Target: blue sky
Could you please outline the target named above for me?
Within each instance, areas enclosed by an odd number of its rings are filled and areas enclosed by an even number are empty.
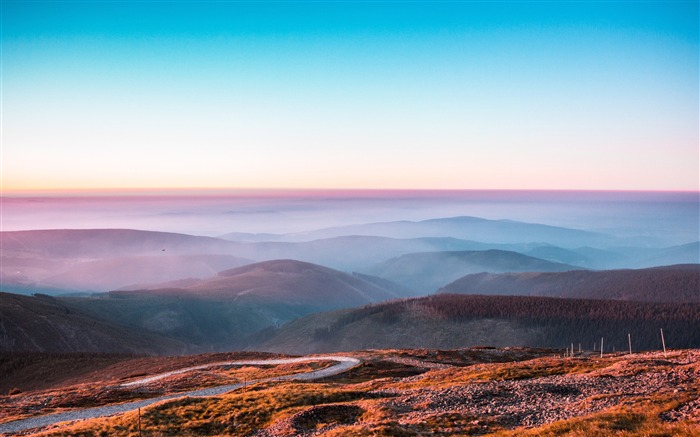
[[[155,188],[438,188],[461,189],[505,188],[698,190],[698,2],[21,2],[2,2],[3,182],[4,190]]]

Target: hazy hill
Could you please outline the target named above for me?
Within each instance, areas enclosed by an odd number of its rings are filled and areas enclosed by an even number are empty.
[[[12,285],[11,291],[29,294],[37,292],[56,294],[79,291],[104,291],[134,285],[173,281],[191,277],[200,278],[212,276],[215,272],[249,263],[256,260],[292,259],[314,263],[346,271],[357,271],[394,257],[413,252],[450,250],[476,250],[496,248],[523,250],[533,249],[531,245],[501,245],[447,238],[426,238],[404,239],[369,236],[346,236],[303,242],[234,242],[205,237],[158,232],[110,229],[94,230],[58,230],[6,232],[0,234],[2,241],[0,274],[4,285]]]
[[[301,316],[324,310],[353,307],[396,297],[395,288],[384,288],[379,281],[371,281],[320,266],[293,260],[277,260],[253,264],[221,272],[216,276],[202,280],[191,280],[165,284],[166,288],[155,286],[145,290],[113,291],[102,297],[78,298],[62,298],[62,302],[98,318],[122,325],[149,331],[214,350],[222,350],[244,346],[251,334],[268,327],[276,326]]]
[[[528,251],[523,254],[537,258],[546,260],[589,268],[595,263],[595,258],[585,255],[578,251],[570,249],[565,249],[560,247],[548,245],[542,245]]]
[[[559,271],[573,270],[579,267],[544,260],[509,251],[494,250],[484,251],[453,251],[416,253],[404,255],[379,264],[367,270],[368,273],[401,284],[414,290],[419,294],[429,294],[460,277],[470,273],[483,272]]]
[[[700,265],[692,264],[633,270],[591,271],[574,271],[550,273],[506,273],[500,274],[486,273],[470,274],[450,283],[438,292],[443,293],[484,294],[541,296],[646,301],[653,302],[693,302],[700,303]]]
[[[700,262],[697,243],[668,248],[638,247],[621,247],[602,249],[590,246],[571,248],[556,246],[549,242],[528,242],[533,235],[570,235],[579,235],[584,232],[531,224],[460,217],[419,222],[395,222],[334,229],[340,232],[382,232],[399,235],[413,235],[409,230],[415,228],[418,234],[448,235],[411,238],[364,235],[348,235],[305,241],[232,241],[181,234],[121,229],[49,230],[6,232],[0,233],[0,277],[5,291],[29,294],[37,293],[57,294],[118,289],[140,283],[146,289],[148,284],[211,276],[214,272],[258,261],[281,259],[293,259],[322,265],[344,271],[359,271],[376,274],[372,269],[375,265],[407,254],[427,252],[498,250],[516,252],[554,262],[596,269],[625,268],[676,263]],[[505,243],[495,230],[503,227],[506,236],[511,231],[532,229],[515,243]],[[437,288],[465,274],[481,271],[506,271],[511,269],[486,269],[463,271],[440,282],[429,282],[430,287]],[[455,238],[461,235],[482,239],[495,238],[484,242]],[[481,226],[494,231],[472,234],[470,229],[479,230]],[[423,288],[425,284],[404,281],[404,285]],[[303,234],[307,237],[324,235],[326,231]]]
[[[91,316],[49,296],[32,297],[0,292],[0,351],[69,352],[113,352],[179,354],[193,351],[186,344],[151,333],[126,328]]]
[[[287,235],[287,239],[294,239],[298,241],[349,235],[368,235],[398,238],[434,237],[451,237],[461,239],[481,241],[504,244],[523,243],[546,243],[565,247],[596,246],[614,241],[614,237],[605,234],[567,228],[508,220],[492,220],[467,216],[440,218],[421,221],[402,221],[375,223],[328,228],[315,231]]]
[[[43,280],[42,284],[58,288],[81,290],[107,291],[128,286],[134,287],[140,284],[148,284],[169,281],[182,278],[203,278],[211,276],[222,270],[253,263],[253,261],[228,255],[156,255],[154,256],[138,256],[113,258],[77,263],[59,274],[51,276]]]
[[[0,248],[1,255],[0,276],[2,280],[3,290],[29,294],[39,292],[53,294],[80,291],[104,291],[132,284],[160,282],[191,277],[207,277],[218,271],[252,262],[232,255],[234,247],[233,243],[212,238],[169,233],[120,229],[93,229],[89,230],[48,230],[5,232],[0,233],[2,244]]]
[[[637,267],[650,267],[662,265],[681,264],[700,264],[700,241],[661,249],[654,252],[650,253],[644,258],[637,262]]]
[[[66,258],[87,259],[142,255],[155,255],[165,251],[167,255],[182,254],[230,254],[232,246],[231,242],[214,238],[173,233],[124,229],[68,229],[64,230],[41,230],[1,232],[3,255],[18,253],[40,257],[57,259]]]
[[[262,301],[280,303],[291,305],[306,305],[322,309],[349,307],[396,298],[398,295],[374,283],[361,278],[318,265],[294,260],[272,260],[248,265],[223,271],[214,277],[194,282],[180,289],[155,289],[152,285],[149,295],[167,295],[196,296],[200,298],[234,299],[255,302]],[[135,292],[122,292],[131,294]]]
[[[573,343],[589,350],[604,336],[607,348],[621,350],[627,348],[627,334],[631,333],[634,350],[657,349],[661,347],[659,328],[663,327],[668,347],[677,348],[700,347],[700,329],[697,329],[700,318],[700,304],[658,304],[635,302],[530,297],[455,295],[444,294],[383,303],[354,309],[315,314],[294,321],[269,334],[269,338],[250,348],[268,351],[295,353],[308,353],[389,348],[452,348],[482,345],[501,346],[564,347]]]
[[[433,251],[476,250],[497,249],[519,251],[525,251],[533,249],[537,245],[531,244],[495,244],[464,240],[449,237],[403,238],[395,238],[376,236],[354,235],[348,235],[310,241],[296,242],[235,242],[235,254],[256,260],[293,259],[314,263],[345,271],[353,271],[362,270],[380,262],[409,253]]]

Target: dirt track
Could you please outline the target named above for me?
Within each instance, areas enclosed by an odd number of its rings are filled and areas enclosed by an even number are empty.
[[[0,424],[0,434],[6,435],[63,422],[81,420],[114,415],[131,411],[164,401],[184,397],[203,397],[216,396],[243,387],[244,383],[239,383],[208,388],[143,400],[118,404],[76,410],[63,413],[40,416]],[[247,384],[277,380],[310,380],[323,378],[341,373],[359,364],[359,360],[351,357],[335,356],[315,356],[309,357],[268,360],[255,360],[214,363],[186,368],[136,380],[122,385],[127,386],[138,386],[176,374],[215,366],[228,365],[274,365],[318,361],[335,361],[339,364],[319,370],[251,381]]]

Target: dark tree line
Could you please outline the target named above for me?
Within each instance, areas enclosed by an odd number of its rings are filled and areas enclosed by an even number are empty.
[[[342,315],[327,327],[316,332],[316,339],[327,338],[344,327],[365,318],[370,318],[377,323],[392,324],[408,317],[412,317],[453,322],[467,322],[482,319],[501,319],[516,322],[522,327],[538,329],[541,334],[536,344],[528,345],[543,347],[562,347],[581,343],[585,350],[592,349],[594,340],[599,345],[601,337],[605,337],[606,350],[627,350],[628,344],[627,334],[631,334],[633,350],[659,349],[661,345],[659,328],[663,328],[669,348],[700,348],[700,304],[678,304],[604,300],[548,298],[543,297],[464,295],[441,294],[420,298],[400,300],[372,305],[349,311]]]

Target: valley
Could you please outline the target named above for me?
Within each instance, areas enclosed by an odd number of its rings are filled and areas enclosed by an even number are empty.
[[[55,229],[0,232],[0,418],[2,435],[68,436],[137,435],[140,409],[141,435],[361,436],[366,435],[582,435],[616,433],[620,435],[699,435],[700,254],[698,242],[623,232],[464,216],[428,219],[383,221],[326,227],[300,232],[231,232],[210,236],[131,229]]]

